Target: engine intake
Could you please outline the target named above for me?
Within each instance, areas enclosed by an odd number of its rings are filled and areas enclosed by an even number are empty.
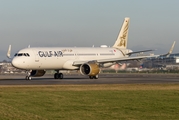
[[[43,76],[46,72],[47,71],[41,70],[32,70],[31,75],[29,76],[38,77]]]
[[[84,64],[83,64],[80,66],[80,70],[81,74],[90,76],[94,76],[98,74],[99,74],[100,70],[98,65],[95,63],[86,63]]]

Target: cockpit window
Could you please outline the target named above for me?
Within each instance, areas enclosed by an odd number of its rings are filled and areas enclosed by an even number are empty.
[[[23,56],[23,53],[19,53],[18,56]]]
[[[31,56],[27,53],[17,53],[13,56],[23,56],[28,57]]]

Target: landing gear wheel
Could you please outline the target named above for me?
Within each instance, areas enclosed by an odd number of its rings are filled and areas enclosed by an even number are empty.
[[[31,74],[32,70],[28,70],[30,71],[26,71],[27,75],[25,78],[27,80],[31,80]]]
[[[95,76],[89,76],[90,79],[98,79],[100,77],[97,75]]]
[[[95,78],[93,76],[89,76],[90,80],[91,79]]]
[[[61,73],[59,73],[58,76],[59,79],[63,79],[63,74]]]
[[[55,73],[54,75],[54,79],[63,79],[63,74],[61,73]]]
[[[54,79],[58,79],[58,73],[55,73],[54,75]]]
[[[97,74],[95,77],[94,75],[94,79],[98,79],[99,77]]]
[[[30,76],[26,76],[25,79],[27,80],[31,80],[31,77]]]

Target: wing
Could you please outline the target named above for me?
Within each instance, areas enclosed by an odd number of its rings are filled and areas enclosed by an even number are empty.
[[[123,57],[117,58],[103,59],[96,60],[84,61],[74,61],[73,64],[74,66],[78,66],[85,63],[92,62],[102,63],[115,62],[119,62],[133,60],[140,60],[145,58],[149,58],[163,56],[169,56],[172,52],[175,44],[175,40],[171,48],[167,54],[159,55],[145,56],[130,57]],[[143,51],[131,52],[132,54],[142,52],[154,51],[152,50],[145,50]]]
[[[133,60],[140,60],[146,58],[154,57],[158,57],[160,55],[154,55],[152,56],[144,56],[130,57],[125,57],[117,58],[103,59],[97,60],[83,61],[74,61],[73,64],[74,66],[78,66],[85,63],[90,62],[104,63],[113,62],[119,62]]]
[[[140,51],[130,52],[125,55],[129,55],[129,56],[133,54],[145,52],[154,51],[156,50],[149,49],[151,50],[146,50]]]

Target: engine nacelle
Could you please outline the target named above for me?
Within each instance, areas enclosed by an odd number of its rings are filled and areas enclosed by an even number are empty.
[[[46,72],[47,71],[41,70],[32,70],[30,77],[31,76],[36,77],[40,77],[44,75]]]
[[[80,70],[81,74],[90,76],[94,76],[98,74],[99,74],[100,70],[98,65],[95,63],[85,63],[80,66]]]

